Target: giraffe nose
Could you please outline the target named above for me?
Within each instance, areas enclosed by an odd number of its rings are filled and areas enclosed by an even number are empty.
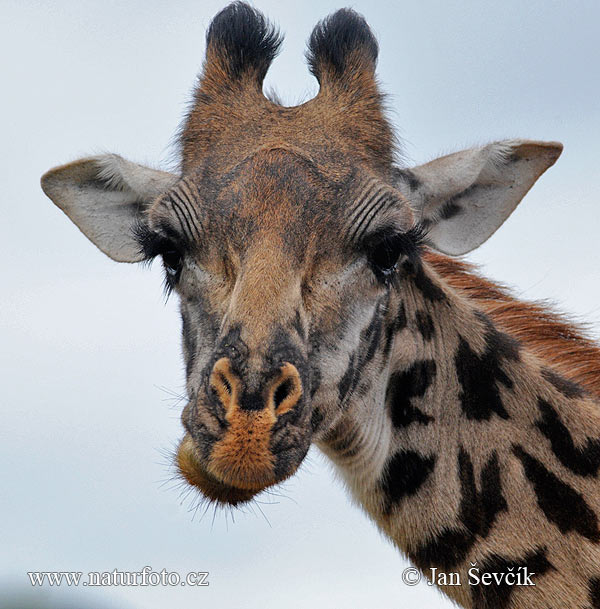
[[[287,412],[297,405],[302,396],[302,385],[300,375],[296,367],[292,364],[286,362],[280,369],[280,374],[271,384],[268,395],[268,405],[273,407],[277,416],[279,416]]]
[[[211,388],[227,414],[233,410],[234,404],[240,393],[240,388],[241,384],[238,376],[233,373],[229,358],[221,358],[215,363],[209,379],[209,383]]]
[[[299,403],[303,392],[301,378],[298,370],[293,364],[286,362],[281,365],[275,378],[271,380],[263,391],[251,394],[245,391],[243,381],[233,369],[229,358],[223,357],[215,363],[209,379],[209,383],[219,402],[224,408],[226,415],[231,415],[237,409],[248,411],[260,411],[266,408],[278,417],[289,411]]]

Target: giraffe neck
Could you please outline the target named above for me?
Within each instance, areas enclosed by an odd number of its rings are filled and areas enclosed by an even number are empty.
[[[405,318],[398,328],[385,376],[387,382],[366,408],[364,404],[349,409],[323,443],[325,452],[336,462],[356,499],[384,532],[429,577],[439,584],[442,573],[458,573],[462,585],[443,588],[445,592],[464,607],[552,607],[568,590],[568,607],[600,607],[600,531],[597,515],[600,511],[600,489],[597,476],[600,465],[600,410],[597,403],[577,385],[559,376],[509,335],[502,332],[473,303],[450,288],[426,264],[407,274],[393,296],[399,300],[389,308]],[[527,567],[537,586],[470,585],[468,572],[475,562],[477,572],[516,572]]]

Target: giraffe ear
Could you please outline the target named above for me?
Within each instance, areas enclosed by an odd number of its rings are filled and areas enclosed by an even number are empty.
[[[448,155],[414,168],[397,170],[396,186],[408,199],[417,219],[428,229],[428,240],[438,250],[449,255],[461,255],[473,250],[483,243],[499,228],[544,171],[554,164],[562,152],[562,144],[554,142],[543,142],[523,140],[506,140]]]
[[[45,193],[77,226],[98,248],[114,260],[121,262],[138,262],[144,258],[134,236],[135,227],[143,220],[143,212],[156,197],[173,186],[179,180],[176,175],[156,170],[130,162],[117,155],[110,154],[101,156],[86,158],[52,169],[41,177],[41,186]]]

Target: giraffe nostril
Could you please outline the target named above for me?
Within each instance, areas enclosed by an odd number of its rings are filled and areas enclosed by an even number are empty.
[[[228,394],[231,395],[232,393],[232,388],[230,383],[226,376],[224,376],[221,372],[219,375],[219,381],[222,382],[225,389]]]
[[[275,412],[278,416],[288,411],[298,404],[302,395],[302,385],[299,373],[295,366],[289,363],[285,363],[281,368],[281,373],[272,386],[271,393]]]
[[[214,365],[209,381],[211,389],[226,410],[229,410],[233,402],[236,383],[236,378],[232,372],[229,360],[226,358],[221,358]]]
[[[274,394],[274,403],[276,410],[293,391],[293,385],[292,380],[288,379],[281,383],[277,388]]]

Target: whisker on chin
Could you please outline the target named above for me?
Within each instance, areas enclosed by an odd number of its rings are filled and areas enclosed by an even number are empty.
[[[270,522],[264,512],[260,506],[259,502],[256,502],[256,505],[258,509],[269,526],[271,529],[272,527],[272,526]]]
[[[189,398],[185,393],[178,392],[169,388],[164,386],[154,385],[154,387],[169,396],[162,399],[163,402],[172,402],[169,404],[169,408],[174,409],[180,406],[182,402],[188,403],[187,402]]]

